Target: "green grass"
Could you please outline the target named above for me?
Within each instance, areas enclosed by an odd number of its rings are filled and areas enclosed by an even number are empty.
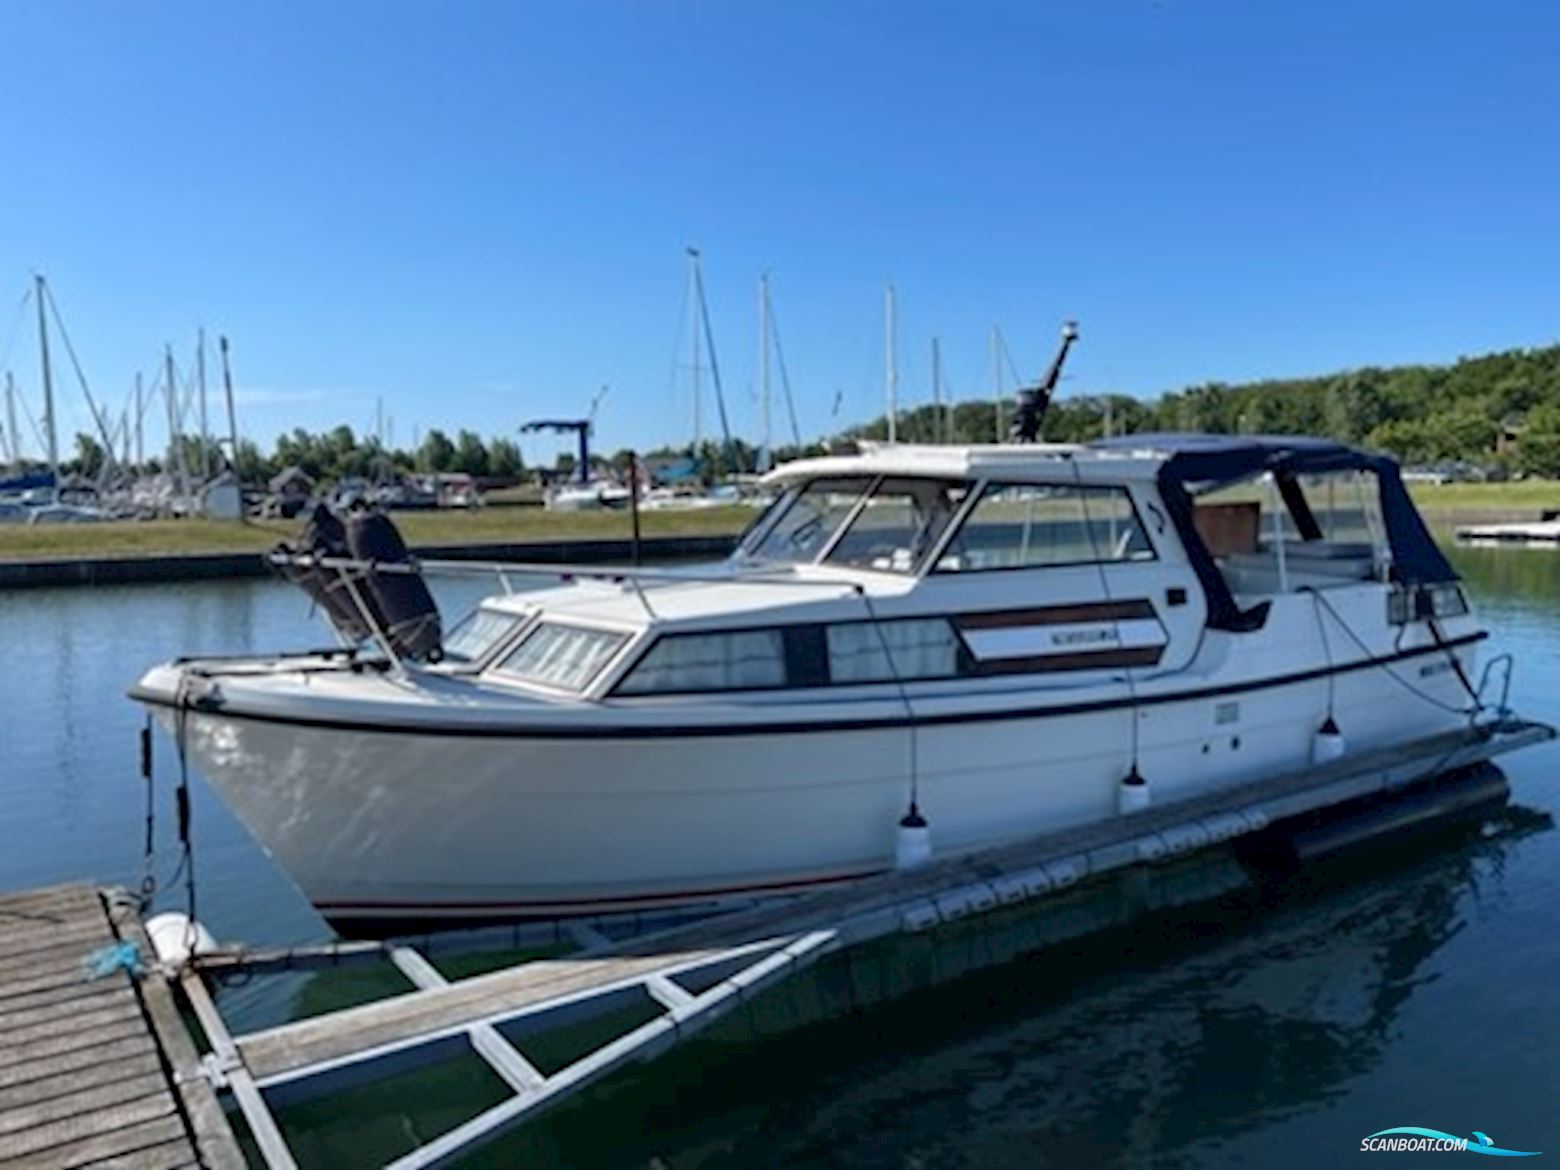
[[[187,553],[263,551],[299,530],[298,522],[275,521],[222,522],[203,520],[152,521],[54,525],[0,525],[0,560],[63,559],[102,557],[129,557]],[[395,520],[410,545],[417,546],[624,538],[631,534],[630,518],[624,513],[562,513],[533,508],[493,508],[468,511],[411,512],[395,514]],[[737,533],[755,516],[753,509],[735,507],[683,512],[647,512],[641,514],[641,529],[645,537]]]
[[[128,557],[207,552],[261,552],[298,530],[296,522],[264,521],[230,523],[202,520],[166,520],[76,525],[0,525],[0,560],[67,559],[98,557]],[[469,511],[410,512],[397,514],[395,520],[412,546],[626,538],[630,533],[630,518],[622,512],[560,513],[537,508],[496,507]],[[1536,517],[1543,508],[1560,508],[1560,480],[1529,480],[1506,483],[1411,484],[1413,497],[1433,523],[1441,524]],[[755,516],[748,508],[720,508],[685,512],[658,511],[641,513],[642,531],[646,536],[736,534]]]
[[[1560,480],[1530,479],[1501,483],[1409,484],[1411,495],[1422,509],[1444,511],[1507,509],[1536,515],[1537,510],[1548,507],[1560,507]]]

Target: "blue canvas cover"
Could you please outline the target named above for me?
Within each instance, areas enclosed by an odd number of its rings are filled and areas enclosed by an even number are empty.
[[[1457,580],[1457,575],[1439,549],[1404,486],[1398,464],[1389,457],[1359,450],[1332,440],[1301,436],[1248,436],[1162,433],[1119,436],[1089,444],[1100,450],[1151,450],[1167,456],[1157,475],[1161,495],[1207,597],[1210,627],[1228,629],[1250,628],[1250,618],[1240,610],[1193,523],[1194,494],[1266,472],[1272,472],[1305,540],[1319,535],[1296,481],[1300,475],[1355,470],[1373,472],[1377,477],[1380,509],[1392,558],[1392,579],[1405,584],[1427,584]]]

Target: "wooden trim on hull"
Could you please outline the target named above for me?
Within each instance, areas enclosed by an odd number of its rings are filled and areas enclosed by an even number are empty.
[[[598,724],[574,727],[532,725],[487,726],[429,722],[391,724],[289,715],[238,709],[227,705],[193,706],[197,712],[219,718],[369,734],[478,739],[526,739],[559,740],[716,738],[784,734],[826,733],[1053,718],[1133,708],[1144,708],[1262,691],[1381,667],[1418,658],[1443,654],[1488,639],[1488,631],[1479,631],[1440,643],[1360,660],[1281,675],[1179,691],[1079,702],[940,714],[812,721],[769,721],[732,724]],[[129,697],[148,706],[178,707],[170,698],[135,687]],[[837,698],[830,705],[843,706]]]

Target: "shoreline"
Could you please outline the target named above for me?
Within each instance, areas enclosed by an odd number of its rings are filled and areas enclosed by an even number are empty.
[[[76,557],[0,560],[0,590],[75,586],[250,579],[274,575],[262,551],[224,552],[134,554],[121,556]],[[429,559],[485,561],[525,561],[550,564],[627,564],[632,556],[632,539],[611,537],[553,541],[535,540],[444,545],[420,544],[410,548],[414,554]],[[725,557],[732,551],[736,533],[645,537],[640,542],[641,554],[646,561],[659,561]]]

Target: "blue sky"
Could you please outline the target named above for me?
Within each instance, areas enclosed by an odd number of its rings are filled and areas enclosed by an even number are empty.
[[[94,389],[115,404],[170,340],[186,362],[197,325],[232,336],[242,429],[265,442],[289,426],[369,425],[381,395],[403,445],[417,426],[505,433],[530,416],[580,414],[597,386],[610,383],[599,436],[606,447],[687,440],[693,423],[686,374],[673,380],[687,243],[700,246],[733,425],[755,435],[756,276],[768,269],[804,432],[815,435],[882,411],[882,284],[898,286],[903,400],[927,397],[930,337],[940,337],[950,386],[961,397],[988,391],[987,330],[998,323],[1026,374],[1044,366],[1065,315],[1084,328],[1066,392],[1120,391],[1149,396],[1190,383],[1316,372],[1550,343],[1560,334],[1560,10],[1548,4],[1150,2],[1040,3],[800,2],[449,3],[93,3],[11,0],[0,62],[0,346],[34,405],[38,370],[30,323],[12,341],[15,308],[35,268],[48,275]],[[86,429],[80,397],[65,377],[64,425]],[[562,442],[529,440],[526,454],[552,456]]]

